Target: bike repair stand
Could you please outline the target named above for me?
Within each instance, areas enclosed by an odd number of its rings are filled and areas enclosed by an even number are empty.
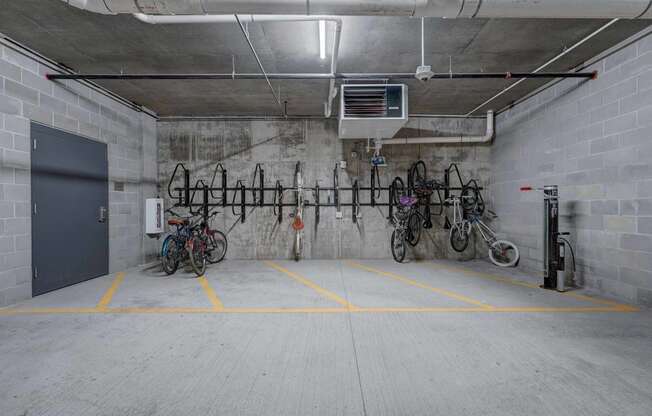
[[[544,280],[542,288],[562,292],[566,290],[565,284],[566,280],[565,260],[566,240],[560,237],[570,234],[567,232],[559,233],[559,194],[557,185],[549,185],[535,190],[543,191],[544,195],[543,230],[543,248]],[[532,187],[522,187],[520,191],[530,191],[535,189]]]

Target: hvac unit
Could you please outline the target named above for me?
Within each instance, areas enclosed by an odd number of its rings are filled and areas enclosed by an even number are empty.
[[[342,84],[340,93],[339,134],[340,139],[370,139],[391,138],[401,129],[408,119],[407,86],[402,84]]]

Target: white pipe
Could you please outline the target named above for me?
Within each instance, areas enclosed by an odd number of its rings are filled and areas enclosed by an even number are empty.
[[[548,61],[534,70],[533,72],[537,73],[549,66],[580,46],[600,33],[615,23],[620,19],[613,19],[590,34]],[[467,117],[471,115],[496,99],[525,81],[525,77],[510,85],[482,103],[466,114]]]
[[[335,21],[334,36],[331,57],[331,74],[334,75],[337,73],[337,68],[341,35],[342,27],[342,23],[341,19],[337,19],[333,20],[334,23]],[[325,107],[325,117],[330,118],[332,114],[333,102],[339,90],[335,86],[335,80],[333,77],[329,82],[329,87],[328,98]]]
[[[308,15],[313,14],[385,16],[401,16],[463,18],[615,18],[633,19],[642,18],[652,18],[652,0],[378,0],[370,1],[348,0],[157,0],[62,0],[70,5],[94,12],[107,14],[136,13],[171,15],[190,15],[213,14],[219,15],[250,14]]]
[[[494,112],[490,110],[487,112],[486,123],[486,133],[482,136],[468,136],[464,135],[444,137],[428,137],[406,138],[402,138],[386,139],[382,140],[382,145],[393,144],[474,144],[489,143],[493,138],[495,133],[494,126]]]
[[[180,24],[223,23],[236,23],[235,15],[221,15],[211,14],[189,15],[152,15],[140,13],[135,13],[132,15],[139,20],[151,24]],[[238,14],[238,17],[242,23],[282,22],[313,21],[325,20],[326,21],[337,21],[341,22],[341,19],[332,16],[318,15],[285,15],[263,14]]]

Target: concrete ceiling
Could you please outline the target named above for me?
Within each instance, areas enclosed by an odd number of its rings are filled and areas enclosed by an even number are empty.
[[[258,68],[238,27],[233,24],[189,25],[147,25],[128,15],[110,16],[93,14],[70,7],[59,0],[0,0],[0,32],[53,59],[83,73],[178,73],[231,72],[233,56],[237,72],[258,72]],[[426,33],[426,60],[436,72],[448,72],[450,56],[454,72],[529,72],[604,24],[604,20],[547,20],[485,19],[461,20],[428,19]],[[115,93],[152,109],[162,116],[277,115],[278,109],[264,80],[192,81],[150,81],[98,81]],[[413,72],[420,61],[420,20],[402,17],[345,17],[344,22],[338,72]],[[267,72],[329,72],[329,60],[321,61],[318,55],[318,31],[316,22],[251,24],[248,30]],[[464,114],[512,82],[503,80],[438,80],[422,84],[415,80],[409,82],[410,113]],[[587,60],[646,27],[650,21],[620,21],[550,67],[549,71],[565,71]],[[272,81],[288,104],[288,113],[294,115],[322,115],[328,81],[294,81]],[[528,80],[489,105],[494,109],[500,109],[543,84],[542,80]]]

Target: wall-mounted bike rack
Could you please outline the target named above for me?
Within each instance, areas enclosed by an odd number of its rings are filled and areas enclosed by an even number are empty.
[[[373,166],[370,171],[369,186],[361,186],[358,180],[354,181],[351,187],[340,187],[339,182],[339,169],[337,165],[333,170],[332,187],[321,187],[318,180],[313,187],[302,186],[302,191],[314,197],[312,201],[305,198],[303,207],[314,207],[316,225],[320,220],[320,213],[322,208],[336,208],[337,212],[341,212],[342,207],[352,207],[351,220],[357,222],[361,207],[388,207],[388,218],[392,218],[392,212],[398,204],[399,196],[406,194],[419,196],[419,205],[428,210],[429,214],[442,215],[448,199],[453,192],[468,192],[470,184],[479,198],[482,189],[474,179],[464,184],[457,164],[452,164],[444,171],[444,181],[426,180],[426,162],[418,161],[411,166],[407,173],[407,187],[403,186],[403,181],[399,176],[388,186],[381,186],[378,166]],[[283,222],[283,207],[297,207],[297,202],[285,201],[284,197],[287,192],[298,192],[298,186],[284,187],[280,180],[276,180],[274,186],[265,186],[265,171],[260,163],[256,165],[251,182],[247,187],[240,178],[233,187],[228,185],[228,172],[219,162],[215,166],[210,184],[206,184],[201,178],[191,186],[191,172],[181,163],[177,163],[167,186],[168,197],[177,202],[173,206],[189,208],[190,212],[200,214],[208,218],[213,207],[231,208],[233,216],[239,217],[241,223],[246,222],[247,208],[254,207],[273,207],[278,223]],[[172,187],[178,175],[182,175],[183,186],[179,187]],[[454,187],[451,183],[452,174],[456,175],[458,182]],[[203,197],[201,202],[195,200],[195,196],[199,191]],[[350,202],[343,201],[343,195],[350,195]],[[361,197],[363,192],[369,193],[368,200]],[[323,202],[323,192],[328,194],[327,202]],[[216,185],[218,174],[222,180]],[[425,186],[429,192],[422,192]],[[388,198],[381,198],[385,192]],[[332,202],[329,196],[333,194]],[[431,200],[436,195],[436,201]],[[434,206],[437,210],[431,211]]]

